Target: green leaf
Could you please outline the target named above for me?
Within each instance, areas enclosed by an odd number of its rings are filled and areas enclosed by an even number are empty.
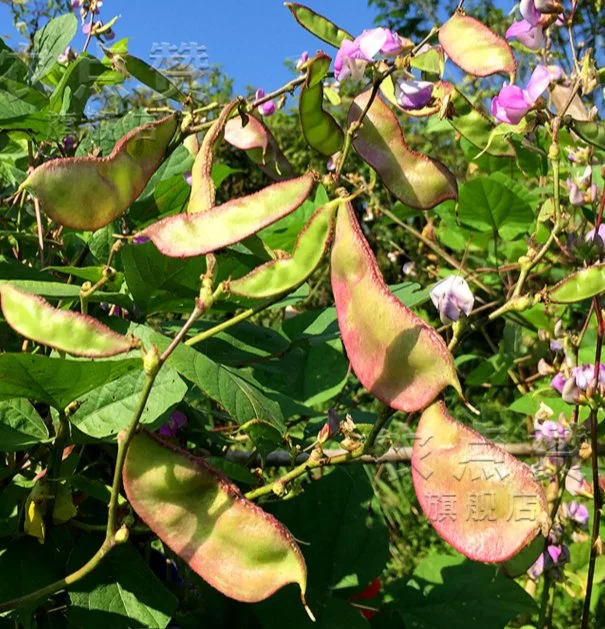
[[[128,372],[142,367],[140,359],[110,360],[104,361],[68,360],[35,355],[6,353],[0,356],[0,401],[15,398],[26,398],[46,403],[57,409],[62,410],[72,401],[79,398],[98,386],[118,378]]]
[[[309,579],[307,597],[310,606],[319,619],[333,589],[363,588],[382,572],[389,555],[388,532],[384,522],[369,516],[367,504],[373,496],[373,491],[364,468],[350,466],[346,469],[336,468],[319,481],[305,486],[305,492],[291,499],[266,506],[292,533],[297,539],[306,542],[300,546],[307,564]],[[263,626],[271,627],[270,617],[280,617],[280,610],[286,609],[290,610],[289,622],[295,627],[313,627],[307,618],[305,625],[305,614],[292,600],[292,594],[287,589],[277,593],[270,599],[256,606],[257,613],[263,620]]]
[[[264,395],[263,391],[252,379],[243,377],[235,370],[216,363],[203,354],[185,345],[178,345],[166,363],[175,369],[184,377],[200,388],[204,393],[224,407],[231,417],[240,424],[255,419],[263,420],[283,434],[285,427],[281,410],[278,404]],[[143,325],[132,325],[129,331],[147,343],[156,345],[161,353],[171,340]]]
[[[34,83],[43,77],[57,62],[57,58],[65,49],[76,33],[78,25],[78,21],[73,12],[60,16],[49,21],[43,28],[36,32],[34,39],[34,44],[35,60],[31,82]]]
[[[94,438],[103,438],[116,437],[119,431],[128,427],[137,408],[146,379],[145,373],[141,370],[131,372],[90,392],[82,404],[68,419],[81,431]],[[174,369],[165,366],[158,374],[141,418],[142,424],[152,424],[169,409],[181,401],[187,392],[187,385],[183,382]]]
[[[23,450],[42,441],[48,440],[49,435],[48,430],[43,420],[32,405],[27,400],[20,398],[0,402],[0,451],[9,452]]]
[[[495,174],[488,177],[478,177],[467,182],[460,188],[459,203],[459,214],[461,222],[478,231],[491,231],[499,234],[502,238],[511,240],[528,233],[528,229],[534,219],[534,214],[528,200],[527,194],[522,186],[505,177]]]
[[[391,591],[400,620],[405,619],[406,629],[441,629],[446,618],[448,629],[467,629],[471,627],[485,627],[491,629],[504,629],[508,622],[520,614],[537,612],[536,602],[516,582],[505,577],[495,567],[461,560],[459,556],[430,555],[417,568],[412,579],[404,586],[397,584]]]
[[[124,62],[126,68],[131,75],[142,83],[166,98],[184,102],[186,97],[167,77],[144,61],[130,54],[119,55]]]
[[[106,629],[109,622],[112,629],[131,629],[135,627],[152,627],[156,629],[163,629],[168,625],[173,614],[177,607],[177,599],[159,580],[143,560],[132,544],[126,543],[115,548],[92,574],[71,586],[69,592],[70,605],[68,611],[70,621],[77,626],[89,629]],[[86,537],[77,545],[70,560],[70,568],[77,569],[89,558],[100,543],[98,539]]]

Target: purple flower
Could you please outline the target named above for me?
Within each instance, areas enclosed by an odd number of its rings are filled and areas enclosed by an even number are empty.
[[[68,64],[71,60],[75,58],[75,54],[71,47],[67,46],[63,52],[58,55],[57,59],[58,63],[63,64]]]
[[[590,385],[594,383],[594,365],[590,364],[586,364],[579,366],[572,369],[572,375],[575,379],[576,385],[580,390],[585,391]],[[602,384],[605,383],[605,366],[600,362],[598,369],[598,384]]]
[[[358,80],[362,77],[367,63],[372,62],[379,53],[385,56],[396,56],[406,49],[413,45],[410,40],[402,38],[397,34],[384,27],[365,30],[352,41],[347,39],[343,40],[335,58],[334,67],[335,78],[340,81],[350,76]]]
[[[538,580],[541,575],[543,574],[545,561],[544,553],[541,553],[537,560],[535,562],[529,569],[527,572],[530,577],[534,580]]]
[[[561,341],[554,339],[556,340],[551,340],[550,345],[550,350],[553,351],[562,351],[563,349],[563,344]]]
[[[266,117],[270,116],[274,114],[276,109],[274,102],[270,100],[258,105],[258,110],[261,115]],[[264,90],[259,88],[256,92],[255,96],[256,100],[263,98],[265,94]]]
[[[605,224],[601,224],[597,232],[594,228],[587,233],[585,237],[585,241],[594,245],[602,249],[605,245]]]
[[[304,51],[299,58],[296,64],[296,69],[300,69],[308,60],[309,59],[309,55],[308,51]]]
[[[326,167],[328,171],[332,172],[336,170],[338,161],[340,158],[341,154],[342,153],[338,152],[331,155],[326,164]]]
[[[183,173],[183,177],[186,183],[190,186],[192,185],[192,175],[191,171],[185,171],[187,172]]]
[[[187,425],[188,421],[187,416],[183,413],[179,411],[174,411],[167,422],[160,427],[159,432],[160,435],[166,437],[174,437],[178,432],[182,428]]]
[[[81,0],[71,0],[70,3],[72,10],[74,10],[80,8],[81,4]]]
[[[497,120],[510,124],[518,124],[528,111],[533,107],[540,96],[547,88],[551,80],[551,75],[548,69],[544,66],[537,66],[534,71],[525,89],[519,87],[514,85],[504,85],[497,96],[492,100],[491,107],[491,112]]]
[[[132,244],[138,245],[140,244],[144,244],[150,241],[149,237],[145,235],[136,235],[132,240]]]
[[[103,33],[103,35],[104,39],[110,41],[114,39],[115,39],[115,32],[112,30],[114,29],[109,28],[108,30]]]
[[[582,472],[579,464],[575,464],[570,467],[565,479],[565,490],[573,496],[582,496],[590,498],[593,496],[593,491],[591,485],[586,480]]]
[[[586,506],[574,500],[564,506],[564,511],[567,517],[578,524],[582,527],[588,526],[587,525],[590,517],[589,512]]]
[[[507,39],[516,38],[528,48],[532,50],[538,50],[543,44],[544,38],[543,29],[540,25],[541,13],[537,10],[533,0],[521,0],[520,7],[521,14],[524,19],[513,23],[506,32],[505,36]]]
[[[541,424],[536,427],[535,439],[539,440],[543,440],[550,443],[557,441],[565,442],[570,436],[570,430],[558,422],[551,420],[546,420]]]
[[[91,30],[91,23],[89,22],[87,22],[82,25],[82,33],[87,36],[90,34]]]
[[[527,572],[531,579],[536,580],[546,571],[555,571],[569,561],[569,550],[565,544],[558,545],[551,544],[547,546],[546,551],[541,554],[536,561]],[[557,576],[556,572],[552,575]]]
[[[433,85],[431,82],[415,80],[400,79],[396,84],[395,89],[395,96],[397,101],[400,106],[406,109],[419,109],[423,107],[429,102],[432,97]]]
[[[450,275],[436,284],[430,292],[430,296],[434,306],[438,309],[442,323],[446,323],[455,322],[459,320],[461,313],[468,316],[472,310],[474,302],[474,297],[467,283],[462,277],[455,275]]]
[[[550,386],[560,393],[562,393],[566,380],[566,379],[562,372],[558,372],[552,379],[550,383]]]

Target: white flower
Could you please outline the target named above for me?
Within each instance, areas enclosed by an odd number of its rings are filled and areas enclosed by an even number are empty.
[[[461,277],[457,275],[450,275],[436,284],[430,292],[430,296],[434,306],[438,309],[441,320],[444,324],[458,321],[462,312],[467,317],[472,310],[474,303],[474,297],[466,281]]]

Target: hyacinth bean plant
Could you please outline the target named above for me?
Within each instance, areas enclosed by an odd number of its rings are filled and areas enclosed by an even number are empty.
[[[599,473],[605,382],[604,339],[605,245],[605,126],[599,120],[599,54],[574,42],[574,29],[584,18],[579,0],[520,0],[499,30],[476,19],[462,4],[422,37],[379,26],[353,34],[306,6],[286,2],[292,22],[316,36],[319,50],[300,54],[292,80],[268,94],[260,86],[247,97],[203,90],[130,54],[101,0],[73,0],[41,28],[34,27],[30,50],[18,54],[0,40],[0,176],[2,180],[0,262],[0,627],[307,627],[464,627],[596,627],[605,622],[602,502],[605,480]],[[128,81],[150,98],[134,111],[113,111],[102,95]],[[82,52],[71,48],[78,27],[86,38]],[[101,55],[88,52],[94,40]]]

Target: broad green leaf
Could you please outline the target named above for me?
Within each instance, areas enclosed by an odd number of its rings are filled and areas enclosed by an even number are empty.
[[[166,363],[197,386],[208,396],[223,406],[228,413],[240,424],[255,419],[265,420],[281,433],[285,431],[282,413],[277,403],[265,396],[261,388],[255,383],[239,375],[235,369],[228,368],[213,361],[199,351],[184,345],[179,345]],[[133,325],[129,331],[147,343],[155,344],[161,352],[170,343],[169,339],[145,326]]]
[[[405,626],[411,629],[442,629],[446,618],[448,629],[466,629],[470,627],[496,629],[504,629],[511,620],[524,613],[530,614],[537,613],[537,605],[530,595],[526,593],[520,585],[498,572],[496,568],[467,561],[460,563],[460,557],[431,554],[416,569],[411,581],[404,585],[401,581],[386,589],[393,599],[388,612],[379,616],[375,625],[380,629],[390,626],[397,626],[405,619]]]
[[[37,31],[34,37],[34,43],[35,61],[31,78],[33,84],[43,77],[57,62],[57,57],[63,52],[74,36],[77,30],[78,22],[76,17],[72,12],[55,18],[51,20],[41,29]]]
[[[159,93],[166,98],[183,102],[187,98],[167,77],[144,61],[127,53],[119,56],[123,62],[127,70],[132,76],[151,89]]]
[[[59,410],[63,409],[72,401],[79,398],[98,386],[116,379],[130,371],[143,368],[140,359],[110,360],[106,361],[68,360],[35,355],[7,353],[0,355],[0,401],[15,398],[26,398],[46,403]]]
[[[152,627],[156,629],[165,629],[178,605],[176,597],[163,585],[140,555],[132,544],[126,543],[115,548],[100,565],[87,577],[70,586],[68,614],[70,620],[77,626],[89,629],[107,629],[109,619],[112,629],[131,629],[135,627]],[[83,537],[70,558],[70,568],[74,570],[83,565],[101,543],[98,538]]]
[[[382,571],[389,557],[388,532],[382,521],[369,515],[367,504],[372,499],[373,491],[365,471],[361,466],[350,466],[345,469],[336,468],[317,482],[307,485],[304,492],[289,500],[276,503],[267,508],[282,522],[286,525],[296,538],[305,542],[301,547],[308,569],[309,578],[307,599],[311,608],[319,617],[322,606],[329,598],[331,590],[366,587]],[[260,616],[265,619],[272,614],[279,615],[278,610],[286,608],[292,611],[290,621],[295,626],[313,626],[303,623],[304,613],[296,609],[291,596],[285,589],[258,607]]]
[[[460,190],[459,203],[459,214],[461,222],[478,231],[492,231],[507,240],[516,238],[528,233],[528,229],[534,219],[534,213],[522,186],[506,178],[501,181],[494,175],[488,177],[477,177],[463,184]]]
[[[94,438],[115,438],[119,431],[128,427],[137,408],[146,379],[145,373],[141,370],[131,372],[90,392],[79,408],[70,416],[70,420],[80,431]],[[187,392],[187,385],[183,382],[174,369],[165,366],[157,376],[141,418],[141,423],[153,425],[167,410],[181,401]]]
[[[49,438],[49,432],[42,418],[30,402],[21,398],[17,398],[0,402],[0,451],[10,452],[24,450]]]

